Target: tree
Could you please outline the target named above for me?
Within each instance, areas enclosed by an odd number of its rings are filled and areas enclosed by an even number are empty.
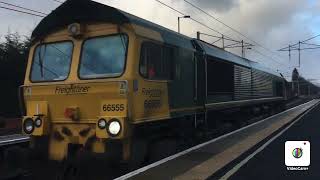
[[[19,111],[18,90],[19,86],[23,84],[24,77],[27,61],[30,44],[30,39],[21,36],[17,33],[7,34],[4,38],[4,42],[0,42],[0,103],[0,116],[13,117],[20,116]]]

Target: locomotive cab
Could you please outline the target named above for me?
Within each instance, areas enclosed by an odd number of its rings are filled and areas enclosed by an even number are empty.
[[[129,109],[128,101],[129,97],[130,69],[132,63],[128,57],[133,56],[128,51],[129,47],[133,46],[132,35],[124,31],[118,32],[117,25],[107,24],[103,24],[85,25],[86,30],[82,32],[76,32],[80,30],[78,24],[71,24],[70,26],[58,31],[52,33],[48,35],[34,44],[31,49],[27,71],[23,88],[23,94],[26,110],[26,114],[23,119],[23,132],[32,136],[36,144],[39,137],[47,136],[48,140],[48,151],[50,158],[60,160],[67,156],[70,145],[79,144],[95,152],[105,152],[105,141],[110,138],[113,139],[120,139],[125,138],[128,127],[127,121]]]
[[[86,0],[68,0],[41,21],[32,34],[33,42],[30,52],[24,84],[21,88],[21,101],[24,105],[23,132],[31,137],[32,141],[31,145],[36,148],[40,146],[48,155],[49,159],[62,160],[83,149],[96,153],[103,153],[115,157],[115,153],[124,160],[130,160],[132,151],[136,151],[134,146],[140,143],[133,143],[133,126],[154,119],[166,119],[170,117],[168,101],[168,79],[158,79],[164,74],[169,76],[169,73],[160,72],[158,66],[164,68],[161,64],[149,63],[150,51],[162,51],[163,40],[160,33],[133,22],[134,17],[114,8]],[[162,57],[161,53],[157,58]]]

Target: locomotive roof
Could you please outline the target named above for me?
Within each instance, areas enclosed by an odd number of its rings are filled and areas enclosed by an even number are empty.
[[[245,58],[243,58],[237,55],[210,44],[201,40],[196,40],[195,38],[195,40],[203,49],[206,53],[207,54],[209,55],[217,58],[223,60],[243,66],[255,69],[266,72],[272,74],[276,76],[279,76],[279,73],[277,73],[268,68],[267,68],[259,63],[255,62]]]
[[[160,33],[165,43],[176,45],[182,47],[189,49],[194,49],[191,42],[191,38],[175,32],[156,24],[133,15],[112,7],[99,3],[89,0],[68,0],[60,6],[54,10],[39,23],[35,29],[32,34],[32,38],[36,40],[47,35],[47,34],[76,22],[80,23],[93,22],[104,22],[122,25],[128,23],[134,24],[153,29]]]

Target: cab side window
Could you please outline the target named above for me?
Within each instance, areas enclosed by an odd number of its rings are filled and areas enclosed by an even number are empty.
[[[140,73],[144,78],[152,80],[171,80],[173,77],[173,48],[166,46],[150,42],[145,42],[142,44],[141,51],[140,68]]]

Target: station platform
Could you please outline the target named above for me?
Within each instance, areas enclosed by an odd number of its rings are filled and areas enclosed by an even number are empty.
[[[301,139],[310,141],[312,146],[318,139],[317,146],[320,151],[320,131],[317,131],[320,126],[320,120],[317,122],[317,117],[320,117],[320,106],[318,106],[320,100],[313,100],[308,102],[242,128],[176,154],[154,163],[124,175],[116,179],[152,180],[177,179],[181,180],[190,179],[279,179],[283,179],[284,174],[282,172],[290,173],[294,174],[299,172],[286,172],[286,167],[284,163],[284,142],[289,139],[292,140],[297,140]],[[316,159],[320,160],[320,156],[314,155]],[[273,173],[275,168],[278,173]]]
[[[273,141],[265,148],[249,160],[241,167],[233,170],[228,179],[234,180],[243,179],[251,179],[268,180],[273,179],[296,180],[308,179],[309,180],[320,180],[320,173],[319,169],[320,165],[320,145],[320,106],[318,105],[307,114],[297,121],[289,128]],[[285,164],[285,155],[284,150],[286,141],[309,141],[311,148],[310,165],[307,170],[300,170],[294,171],[288,170]],[[216,179],[218,178],[212,175],[211,179]]]

